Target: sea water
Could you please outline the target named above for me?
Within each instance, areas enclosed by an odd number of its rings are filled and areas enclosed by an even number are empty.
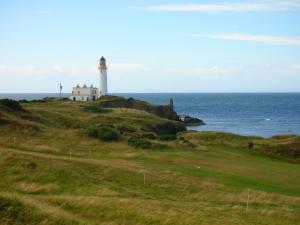
[[[268,137],[280,134],[296,134],[300,135],[300,93],[149,93],[145,94],[137,93],[119,93],[114,95],[116,95],[144,100],[156,104],[168,104],[170,98],[173,98],[175,109],[179,114],[187,114],[202,119],[208,125],[189,127],[191,129],[202,131],[223,131],[230,132],[242,135],[252,135]],[[0,98],[10,98],[18,100],[23,99],[41,99],[45,97],[56,97],[60,95],[56,94],[44,94],[0,94]],[[70,94],[63,94],[63,97],[68,97]]]

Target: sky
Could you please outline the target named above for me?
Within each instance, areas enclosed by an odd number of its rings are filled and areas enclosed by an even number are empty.
[[[59,91],[59,82],[63,87],[63,92],[69,93],[76,84],[85,84],[97,86],[99,73],[97,65],[102,54],[106,59],[108,67],[108,88],[110,93],[205,92],[300,92],[300,0],[220,0],[117,0],[0,0],[0,93],[55,93]]]

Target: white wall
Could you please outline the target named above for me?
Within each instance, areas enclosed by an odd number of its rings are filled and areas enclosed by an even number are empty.
[[[83,87],[77,88],[79,87],[74,87],[72,93],[73,94],[69,97],[71,100],[82,101],[89,101],[93,100],[93,97],[94,95],[96,100],[97,99],[99,94],[98,88],[88,87]]]
[[[99,69],[100,73],[99,82],[100,82],[99,85],[99,96],[107,95],[108,91],[107,90],[107,69]]]

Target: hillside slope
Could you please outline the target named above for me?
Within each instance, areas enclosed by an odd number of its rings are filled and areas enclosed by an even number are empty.
[[[298,136],[285,136],[266,139],[255,137],[245,137],[229,134],[209,132],[185,132],[180,123],[160,118],[148,113],[131,109],[103,109],[98,107],[96,103],[83,103],[52,100],[54,101],[22,103],[22,109],[17,110],[0,104],[0,224],[10,225],[19,224],[168,224],[172,225],[211,224],[233,225],[238,224],[280,224],[291,225],[300,224],[300,166],[297,162]],[[90,126],[108,126],[121,134],[117,141],[105,141],[90,137],[88,131]],[[138,137],[150,143],[149,147],[141,148],[128,145],[128,140],[132,137]],[[289,149],[293,149],[294,154],[290,155]],[[253,146],[249,149],[249,142],[253,142]]]

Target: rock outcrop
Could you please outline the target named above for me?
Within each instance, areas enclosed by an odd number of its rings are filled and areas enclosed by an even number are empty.
[[[170,102],[168,105],[154,105],[144,101],[138,100],[133,98],[129,98],[127,99],[123,97],[113,96],[104,96],[106,97],[102,97],[100,103],[99,101],[99,105],[100,107],[109,108],[131,108],[135,109],[142,110],[160,117],[172,120],[181,122],[185,125],[189,126],[200,125],[204,125],[205,123],[201,120],[197,118],[194,118],[190,116],[179,116],[175,110],[174,109],[173,101],[171,97]]]
[[[187,126],[196,126],[205,125],[204,121],[200,119],[196,118],[186,115],[180,115],[179,118],[179,120],[185,124]]]
[[[150,104],[144,101],[138,100],[133,98],[129,98],[127,99],[122,97],[110,96],[105,96],[100,103],[99,102],[100,107],[113,108],[131,108],[145,111],[147,112],[167,119],[179,121],[179,117],[175,111],[174,111],[172,103],[167,105],[156,105]]]

